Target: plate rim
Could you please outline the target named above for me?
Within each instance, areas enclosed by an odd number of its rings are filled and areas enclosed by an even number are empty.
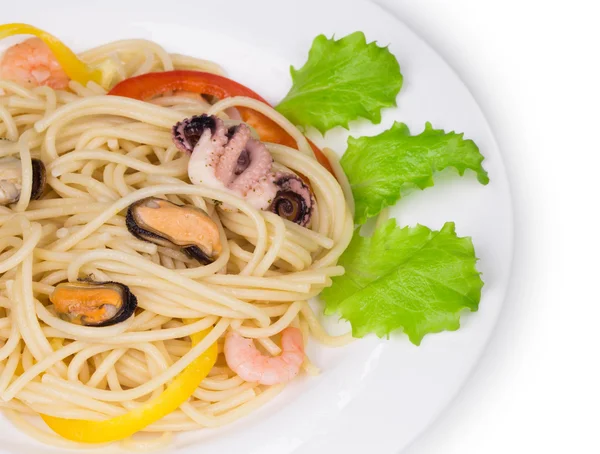
[[[501,301],[492,326],[487,332],[483,345],[479,348],[476,358],[469,366],[466,376],[448,399],[430,419],[412,438],[407,447],[429,429],[452,404],[471,378],[481,358],[488,349],[490,342],[496,331],[499,318],[503,310],[508,290],[513,278],[513,267],[515,243],[515,211],[513,187],[510,183],[510,174],[505,164],[502,152],[490,123],[477,99],[451,63],[450,61],[407,24],[380,4],[370,0],[361,0],[353,3],[366,5],[379,9],[382,13],[387,15],[407,29],[415,38],[419,40],[448,67],[455,77],[468,92],[472,100],[477,106],[487,128],[486,132],[491,138],[499,159],[500,170],[507,184],[510,218],[510,255],[508,267],[508,274],[502,285],[501,294]],[[158,0],[150,0],[142,3],[154,5]],[[107,0],[106,5],[119,3],[114,0]],[[63,1],[63,5],[77,2],[73,0]],[[189,452],[185,447],[176,452]],[[320,2],[313,0],[308,0],[314,5]],[[260,0],[256,3],[264,4],[266,0]],[[344,2],[332,1],[331,3],[341,4]],[[194,4],[188,0],[187,4]],[[0,448],[0,453],[4,449]],[[193,448],[189,448],[191,453]],[[403,94],[404,90],[399,95]]]

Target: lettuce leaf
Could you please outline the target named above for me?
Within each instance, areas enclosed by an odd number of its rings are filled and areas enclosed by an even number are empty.
[[[422,189],[433,185],[433,173],[449,167],[455,167],[462,176],[466,169],[474,170],[480,183],[486,185],[489,181],[487,173],[482,166],[483,157],[473,140],[465,140],[462,134],[433,129],[430,123],[426,123],[425,130],[420,134],[412,136],[406,124],[396,122],[390,129],[376,136],[356,138],[349,137],[347,150],[341,160],[341,164],[351,184],[356,206],[355,221],[363,224],[367,218],[377,215],[383,208],[393,205],[398,201],[406,188],[415,186]]]
[[[362,337],[369,333],[374,333],[380,337],[388,335],[394,330],[402,328],[413,344],[419,345],[425,334],[457,330],[460,325],[460,313],[465,309],[477,311],[483,283],[477,270],[475,252],[470,237],[461,238],[456,235],[454,223],[446,223],[440,231],[433,231],[421,225],[399,228],[393,218],[377,228],[372,237],[361,237],[357,229],[348,248],[342,255],[338,263],[346,268],[346,274],[333,278],[332,286],[323,290],[321,297],[326,304],[325,314],[338,313],[352,324],[353,337]]]
[[[356,32],[338,40],[325,38],[324,34],[316,37],[310,50],[308,60],[301,69],[290,68],[293,84],[292,88],[276,109],[296,125],[313,126],[323,133],[338,125],[348,128],[348,122],[359,117],[364,117],[375,123],[381,122],[381,108],[396,106],[396,97],[400,90],[403,80],[397,60],[386,47],[380,47],[374,42],[367,44],[364,33]]]

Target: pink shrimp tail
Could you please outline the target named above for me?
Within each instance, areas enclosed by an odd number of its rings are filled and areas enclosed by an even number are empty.
[[[58,62],[48,46],[40,38],[32,38],[15,45],[7,49],[0,62],[0,78],[18,83],[23,86],[27,87],[46,86],[56,89],[66,89],[70,80]]]
[[[294,378],[298,373],[305,357],[302,332],[296,328],[289,327],[281,332],[281,342],[282,354],[276,357],[265,356],[255,346],[253,340],[242,337],[239,333],[231,331],[226,335],[224,351],[228,366],[244,380],[250,382],[257,382],[264,385],[271,385],[288,382]]]

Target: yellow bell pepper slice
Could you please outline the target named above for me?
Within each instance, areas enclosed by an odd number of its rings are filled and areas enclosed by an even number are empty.
[[[159,396],[122,415],[101,421],[68,419],[45,415],[40,416],[53,431],[65,438],[76,442],[87,443],[106,443],[125,439],[174,411],[190,397],[215,364],[218,352],[216,343],[213,343],[210,347],[184,369],[167,387]],[[206,330],[192,335],[192,345],[198,344],[211,330]]]
[[[76,54],[57,38],[46,32],[31,25],[19,23],[8,24],[0,25],[0,39],[16,35],[32,35],[41,39],[50,49],[65,72],[70,79],[79,82],[85,86],[88,82],[93,81],[103,86],[106,81],[101,70],[91,67],[78,58]]]

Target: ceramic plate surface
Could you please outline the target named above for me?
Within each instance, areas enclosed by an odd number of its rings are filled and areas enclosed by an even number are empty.
[[[345,348],[329,349],[311,344],[310,355],[323,372],[316,378],[301,378],[289,386],[276,400],[243,420],[216,430],[202,430],[177,436],[164,454],[211,453],[277,454],[364,453],[390,454],[400,451],[426,427],[452,399],[479,358],[495,325],[504,297],[510,271],[513,223],[510,194],[502,159],[489,126],[472,95],[443,59],[400,21],[367,1],[342,2],[319,0],[281,1],[162,1],[150,0],[89,2],[77,0],[55,1],[30,0],[3,4],[2,22],[27,22],[52,32],[77,51],[122,38],[150,38],[168,50],[213,60],[224,66],[230,77],[250,87],[275,104],[291,86],[289,65],[302,66],[314,37],[320,33],[339,36],[361,29],[369,39],[388,46],[399,60],[405,82],[398,99],[398,109],[385,109],[380,126],[361,121],[352,122],[350,132],[337,127],[323,138],[311,130],[308,135],[321,145],[326,144],[343,154],[348,135],[372,135],[390,127],[394,120],[406,122],[413,133],[421,132],[427,120],[436,128],[460,131],[478,143],[492,183],[482,187],[471,172],[462,179],[449,172],[438,176],[435,187],[409,195],[391,211],[401,225],[423,224],[438,230],[446,221],[455,221],[459,236],[472,236],[485,284],[479,312],[463,316],[460,331],[426,336],[420,347],[414,347],[402,333],[385,340],[367,336]],[[18,432],[6,419],[0,418],[0,452],[25,454],[57,452]],[[347,327],[333,319],[326,321],[332,332]]]

